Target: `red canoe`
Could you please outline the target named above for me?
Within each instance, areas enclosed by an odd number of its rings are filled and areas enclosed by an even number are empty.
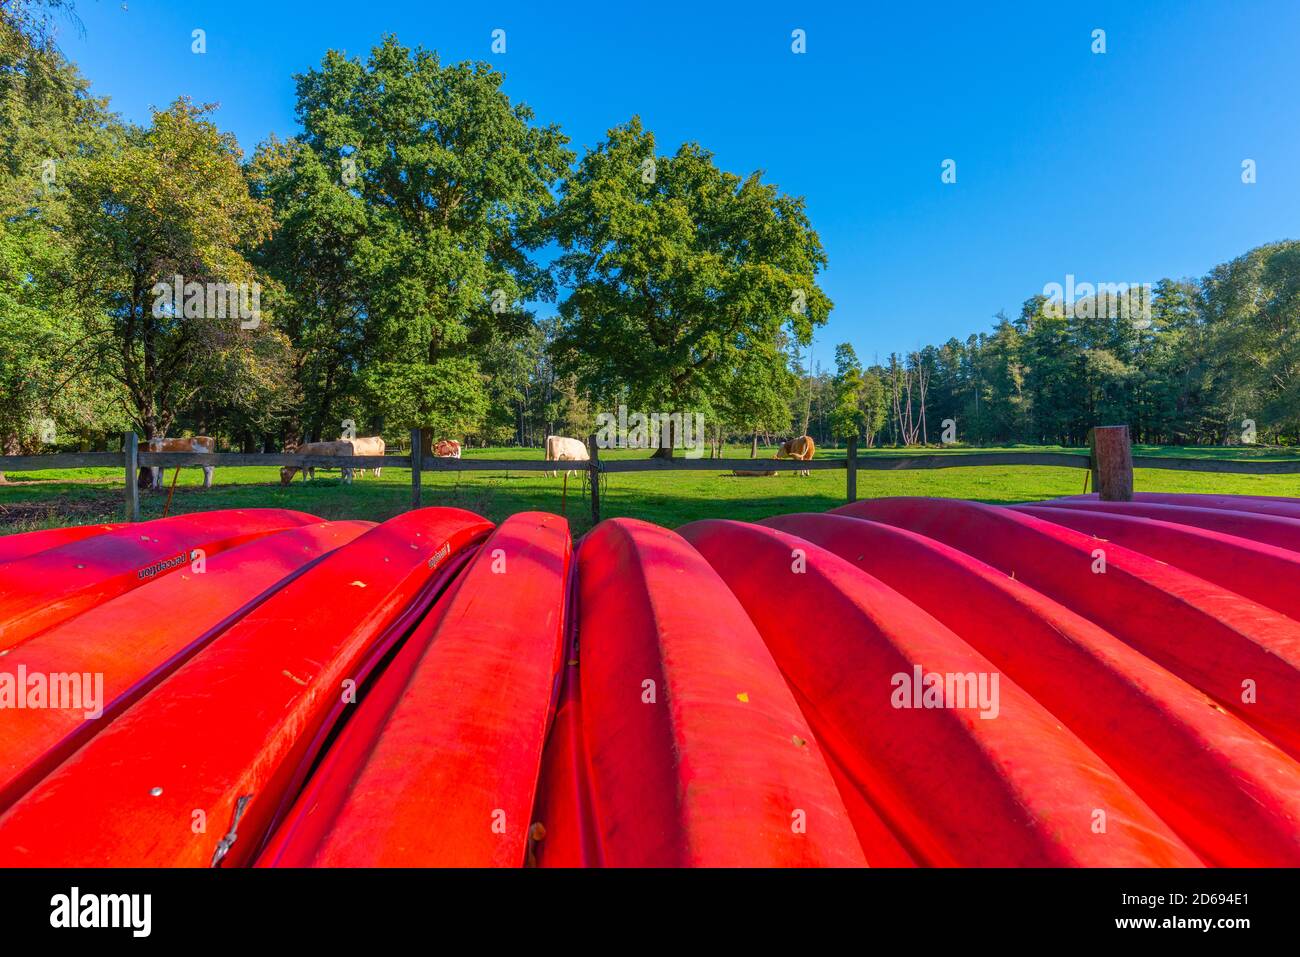
[[[1300,519],[1300,499],[1268,496],[1226,495],[1183,493],[1157,493],[1135,492],[1132,501],[1141,504],[1158,504],[1197,508],[1208,508],[1239,512],[1251,512]],[[1094,493],[1080,496],[1070,496],[1041,503],[1047,505],[1081,502],[1100,502],[1099,496]]]
[[[144,589],[135,589],[40,634],[0,658],[0,675],[76,675],[78,698],[92,694],[97,700],[78,702],[78,707],[11,710],[0,723],[0,811],[4,810],[90,738],[106,728],[114,718],[255,605],[320,556],[354,539],[373,524],[366,521],[318,524],[270,534],[212,556],[201,575],[185,569]],[[101,713],[86,717],[91,706]]]
[[[383,523],[323,522],[295,511],[249,510],[0,538],[0,867],[7,866],[1045,866],[1297,866],[1300,849],[1300,500],[1148,495],[1131,504],[1079,499],[1004,508],[946,499],[884,499],[755,523],[698,521],[675,532],[626,518],[601,523],[574,548],[562,517],[524,512],[498,527],[461,509],[424,508]]]
[[[1206,861],[1223,866],[1296,866],[1300,861],[1300,765],[1197,690],[1091,622],[1007,575],[956,549],[901,528],[846,516],[805,514],[776,517],[762,523],[818,544],[872,575],[925,610],[973,646],[1076,734],[1117,773]]]
[[[1122,546],[1100,540],[1021,511],[955,500],[895,498],[858,502],[833,511],[896,525],[944,542],[982,560],[1083,615],[1209,695],[1294,755],[1300,755],[1300,623],[1213,583]]]
[[[575,613],[578,575],[570,573],[567,595],[567,625],[563,649],[563,662],[554,717],[543,754],[534,818],[537,823],[548,822],[550,839],[534,845],[530,863],[550,867],[579,867],[600,865],[601,853],[592,815],[589,770],[582,725],[581,684],[578,666],[577,619]]]
[[[0,563],[26,557],[51,548],[77,541],[121,527],[116,525],[99,524],[93,525],[75,526],[21,533],[0,537]]]
[[[754,621],[802,706],[816,736],[865,800],[924,864],[942,866],[1198,866],[1202,861],[1102,760],[996,666],[931,615],[847,561],[809,541],[765,527],[710,519],[679,529],[721,575]]]
[[[459,509],[431,508],[401,514],[337,549],[250,611],[107,727],[0,817],[0,866],[206,866],[243,863],[257,850],[267,829],[294,794],[331,729],[357,701],[371,671],[431,603],[469,549],[488,535],[492,523]]]
[[[563,804],[541,793],[538,819],[545,829],[537,860],[544,865],[580,858],[586,828],[599,863],[609,866],[861,866],[865,860],[821,751],[772,658],[740,605],[705,561],[678,534],[647,523],[619,518],[604,522],[584,538],[577,555],[578,675],[586,772],[570,776],[588,781],[588,822],[557,817],[550,813]],[[547,774],[547,787],[556,787],[562,776]]]
[[[189,565],[200,549],[204,558],[271,532],[320,522],[319,518],[295,511],[279,509],[246,509],[198,513],[115,527],[109,531],[64,544],[6,563],[0,576],[0,650],[6,649],[86,610]]]
[[[1094,511],[1154,519],[1182,525],[1200,528],[1300,552],[1300,517],[1246,508],[1230,509],[1222,507],[1142,501],[1124,502],[1104,502],[1094,499],[1084,500],[1061,499],[1025,507],[1030,510],[1045,507]]]
[[[512,515],[487,540],[461,575],[406,642],[357,709],[257,863],[262,866],[522,866],[525,860],[533,802],[561,652],[570,557],[568,522],[559,516],[533,512]],[[430,826],[430,808],[436,808],[436,826]]]
[[[1082,509],[1017,506],[1018,510],[1140,552],[1256,601],[1293,619],[1300,620],[1300,552],[1190,525],[1142,516]]]

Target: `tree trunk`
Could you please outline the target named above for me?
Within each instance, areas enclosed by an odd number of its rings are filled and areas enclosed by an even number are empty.
[[[21,445],[19,437],[16,433],[10,433],[5,435],[2,442],[0,442],[0,454],[11,455],[21,454]],[[0,470],[0,483],[5,482],[4,473]]]
[[[667,459],[671,460],[674,456],[674,446],[676,438],[672,420],[670,418],[665,426],[660,429],[659,446],[652,455],[651,458]]]

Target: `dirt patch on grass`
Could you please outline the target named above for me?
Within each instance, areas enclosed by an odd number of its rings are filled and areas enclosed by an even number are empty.
[[[41,527],[83,524],[106,517],[105,503],[87,499],[71,499],[62,498],[51,501],[0,504],[0,528],[10,531]]]
[[[62,477],[58,478],[40,477],[35,477],[30,473],[15,472],[12,476],[0,475],[0,485],[15,486],[32,486],[66,484],[106,485],[121,485],[121,477]]]

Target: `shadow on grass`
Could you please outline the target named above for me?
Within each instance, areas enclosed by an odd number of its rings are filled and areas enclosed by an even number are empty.
[[[811,476],[737,477],[722,472],[684,471],[669,474],[617,473],[602,483],[602,518],[633,517],[671,528],[708,517],[751,521],[791,512],[821,512],[845,503],[845,477],[842,471],[814,471]],[[237,508],[286,508],[306,512],[327,520],[358,519],[381,522],[410,509],[410,470],[386,467],[382,477],[365,476],[346,486],[335,473],[281,487],[272,468],[236,469],[219,470],[214,488],[203,490],[199,471],[183,474],[171,501],[170,514]],[[1058,467],[993,466],[936,470],[862,471],[857,475],[859,499],[893,496],[954,497],[994,504],[1040,500],[1083,492],[1084,470]],[[422,505],[464,508],[498,523],[518,511],[542,511],[566,515],[575,536],[591,529],[590,500],[580,477],[570,479],[566,491],[562,480],[537,473],[501,471],[424,474]],[[0,484],[0,535],[43,528],[124,520],[124,491],[119,481],[62,477]],[[1300,493],[1296,475],[1259,476],[1139,469],[1135,480],[1141,491],[1202,492],[1295,496]],[[161,518],[168,497],[165,490],[140,492],[142,519]],[[1187,455],[1223,452],[1222,457],[1240,456],[1241,449],[1177,449]]]

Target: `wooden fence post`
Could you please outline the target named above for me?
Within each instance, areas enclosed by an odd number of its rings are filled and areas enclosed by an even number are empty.
[[[126,497],[125,508],[127,522],[139,522],[138,454],[138,440],[135,432],[123,432],[123,453],[125,469],[126,487],[125,493]]]
[[[851,436],[848,440],[846,459],[846,496],[849,503],[855,502],[857,498],[857,436]]]
[[[596,433],[592,433],[589,437],[588,443],[590,456],[588,466],[591,488],[591,510],[593,525],[598,524],[600,520],[600,469],[599,450]]]
[[[422,478],[421,473],[422,459],[423,455],[421,441],[421,430],[413,427],[410,431],[411,449],[411,479],[412,509],[419,509],[421,505]]]
[[[1096,427],[1090,431],[1089,438],[1093,487],[1102,501],[1132,501],[1134,486],[1133,465],[1128,425]]]

